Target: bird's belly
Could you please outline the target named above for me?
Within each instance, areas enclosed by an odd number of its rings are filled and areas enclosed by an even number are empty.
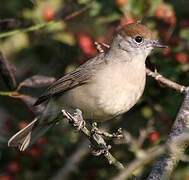
[[[123,113],[129,110],[138,100],[142,94],[144,89],[145,81],[145,71],[138,76],[136,73],[133,77],[126,77],[124,71],[118,67],[119,71],[116,72],[115,66],[113,72],[108,72],[112,69],[108,69],[100,73],[88,84],[80,86],[69,91],[62,96],[62,100],[64,107],[73,108],[79,108],[83,113],[84,118],[90,120],[101,121],[110,119]],[[128,75],[128,71],[126,74]]]
[[[127,84],[126,86],[122,85],[122,87],[118,87],[115,85],[114,87],[110,87],[103,90],[103,96],[101,93],[101,96],[97,97],[97,102],[98,106],[101,110],[101,113],[107,115],[114,117],[128,111],[129,109],[133,107],[141,96],[143,92],[144,88],[144,84],[138,86],[131,84]]]

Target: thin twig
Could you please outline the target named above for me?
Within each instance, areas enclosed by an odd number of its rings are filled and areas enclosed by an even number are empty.
[[[96,133],[93,127],[90,131],[86,126],[86,124],[84,121],[82,117],[82,112],[78,109],[77,108],[76,114],[73,116],[69,113],[64,110],[62,110],[63,115],[67,118],[69,122],[87,137],[91,143],[92,153],[97,156],[100,155],[104,155],[104,157],[108,160],[109,164],[111,164],[115,166],[118,170],[120,170],[124,169],[124,166],[109,152],[110,146],[108,146],[102,136]],[[95,129],[97,128],[95,124]]]
[[[156,72],[152,72],[150,69],[146,68],[146,71],[147,75],[153,78],[161,84],[165,86],[175,90],[180,93],[184,93],[184,91],[186,88],[186,87],[170,80],[167,78],[166,78],[160,74]]]
[[[169,154],[173,152],[174,151],[172,150],[177,151],[177,146],[184,144],[187,142],[189,142],[189,133],[187,132],[182,134],[181,134],[174,139],[174,141],[165,143],[164,145],[160,145],[154,149],[153,150],[149,150],[143,151],[142,155],[128,164],[125,170],[120,171],[120,173],[116,176],[111,179],[114,180],[123,180],[127,179],[132,176],[134,171],[139,168],[142,167],[152,161],[152,160],[166,152]],[[157,177],[152,180],[166,180],[162,177]],[[155,169],[157,170],[156,172],[158,175],[158,171],[161,169]],[[166,166],[166,163],[162,165],[164,165]],[[166,168],[165,167],[161,167],[164,168]]]
[[[5,56],[4,56],[2,52],[0,52],[0,73],[2,76],[4,80],[4,81],[9,88],[11,90],[12,90],[16,88],[16,83],[15,76],[10,65],[9,65],[8,61]]]
[[[154,131],[153,122],[152,120],[149,120],[147,124],[147,127],[145,129],[141,129],[140,132],[138,140],[138,142],[137,142],[139,147],[141,148],[144,142],[147,138],[147,136],[148,138],[150,134]]]
[[[4,33],[0,33],[0,38],[3,38],[18,34],[18,33],[29,32],[33,31],[38,30],[48,25],[57,24],[55,23],[59,23],[61,22],[49,21],[51,22],[47,22],[35,25],[27,28],[19,29],[11,31],[6,32]]]
[[[92,0],[91,2],[81,9],[66,16],[63,20],[65,20],[66,21],[71,19],[79,15],[91,7],[96,0]]]
[[[122,171],[121,170],[119,174],[112,178],[112,180],[123,180],[127,179],[132,176],[134,171],[140,167],[145,165],[147,164],[154,159],[160,155],[165,151],[165,147],[164,146],[160,146],[158,147],[154,150],[150,152],[146,153],[143,153],[143,157],[137,158],[128,164],[126,168],[124,168],[126,169]]]

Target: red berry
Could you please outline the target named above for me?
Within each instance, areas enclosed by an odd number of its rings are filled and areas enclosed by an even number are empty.
[[[165,17],[164,20],[164,22],[171,26],[174,26],[176,23],[176,17],[174,15],[170,17]]]
[[[83,51],[85,53],[89,55],[94,56],[98,53],[97,52],[93,45],[93,41],[92,41],[91,37],[85,34],[80,34],[78,37],[78,42],[79,46]]]
[[[162,19],[166,24],[167,22],[167,24],[172,26],[176,24],[176,19],[175,15],[174,10],[170,5],[166,3],[162,3],[160,6],[160,7],[157,8],[155,12],[155,16],[159,19]]]
[[[28,152],[31,157],[35,158],[39,158],[41,156],[41,152],[38,148],[34,147],[32,148],[28,151]]]
[[[38,145],[44,145],[46,142],[46,138],[44,137],[40,137],[37,142]]]
[[[157,139],[158,141],[158,139],[160,136],[159,132],[155,131],[156,132],[151,133],[149,137],[149,141],[152,143],[154,143]]]
[[[43,16],[46,21],[50,21],[54,19],[54,11],[52,9],[48,7],[47,9],[46,7],[43,13]]]
[[[12,173],[18,173],[19,172],[21,168],[20,169],[20,164],[18,162],[14,161],[13,161],[9,163],[8,166],[8,171]]]
[[[127,4],[127,0],[116,0],[116,2],[115,2],[117,6],[121,7],[126,5]]]
[[[169,45],[168,47],[163,49],[161,53],[163,55],[161,56],[168,57],[171,55],[171,51],[172,49]]]
[[[124,17],[120,20],[120,25],[123,26],[124,26],[128,24],[136,22],[134,18],[130,18]]]
[[[168,18],[170,18],[174,16],[174,12],[173,8],[172,8],[168,5],[166,5],[166,7],[164,11],[165,11],[164,14],[164,15],[163,19]]]
[[[162,19],[164,16],[165,8],[165,4],[163,4],[165,3],[161,4],[161,6],[156,9],[155,14],[155,15],[158,19]]]
[[[176,62],[180,63],[181,64],[186,64],[188,60],[188,58],[187,54],[183,52],[178,52],[180,53],[175,54],[174,58]]]
[[[78,43],[80,47],[80,48],[84,50],[84,49],[89,48],[92,46],[92,39],[90,38],[91,37],[85,34],[80,34],[78,37]]]
[[[28,125],[28,122],[24,121],[19,122],[19,126],[18,124],[20,130],[24,128]]]

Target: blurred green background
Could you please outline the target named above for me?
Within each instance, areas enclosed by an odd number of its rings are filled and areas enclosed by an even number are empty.
[[[93,41],[102,42],[109,44],[117,27],[140,20],[152,30],[156,37],[161,41],[169,45],[167,49],[161,50],[155,50],[147,60],[147,66],[153,70],[156,69],[160,73],[170,79],[186,86],[189,84],[189,65],[188,61],[189,43],[189,0],[171,0],[167,1],[159,0],[95,0],[92,6],[77,16],[66,21],[65,18],[72,13],[81,9],[93,1],[89,0],[7,0],[0,3],[0,49],[11,65],[18,83],[34,75],[44,75],[58,78],[73,69],[98,53],[93,45]],[[76,158],[77,164],[71,168],[66,179],[79,179],[94,180],[109,179],[115,176],[118,172],[113,166],[109,165],[107,161],[103,156],[97,157],[91,155],[85,138],[74,130],[67,122],[61,123],[51,130],[26,152],[20,152],[16,149],[7,147],[7,141],[13,134],[23,127],[35,117],[34,113],[24,104],[22,99],[6,96],[0,96],[0,180],[31,180],[58,179],[59,172],[70,163],[70,158]],[[124,115],[121,119],[110,122],[102,123],[106,126],[108,123],[111,132],[115,132],[120,126],[137,138],[140,136],[140,130],[146,128],[149,121],[153,122],[153,131],[149,133],[141,147],[140,146],[134,153],[128,145],[113,141],[108,141],[112,146],[111,152],[122,164],[127,164],[136,158],[137,152],[141,149],[147,150],[164,143],[170,131],[171,126],[175,118],[183,99],[181,95],[170,89],[164,87],[160,87],[157,82],[151,79],[147,79],[147,83],[144,94],[136,106]],[[189,180],[189,163],[181,161],[178,166],[174,171],[172,175],[172,180]],[[46,87],[40,88],[23,87],[19,92],[33,97],[38,97]],[[148,165],[142,166],[132,173],[144,179],[150,171],[155,161],[151,161]],[[10,91],[0,75],[0,92],[5,92]]]

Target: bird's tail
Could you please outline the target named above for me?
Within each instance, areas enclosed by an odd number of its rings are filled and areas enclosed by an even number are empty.
[[[8,142],[8,146],[11,147],[18,147],[20,151],[23,151],[36,142],[42,135],[46,133],[46,131],[57,123],[57,119],[56,121],[57,115],[57,111],[53,108],[54,106],[50,105],[53,103],[49,103],[51,104],[46,108],[42,114],[37,117],[28,125],[24,128],[18,132],[13,136],[12,136]],[[49,112],[50,111],[52,112]]]

